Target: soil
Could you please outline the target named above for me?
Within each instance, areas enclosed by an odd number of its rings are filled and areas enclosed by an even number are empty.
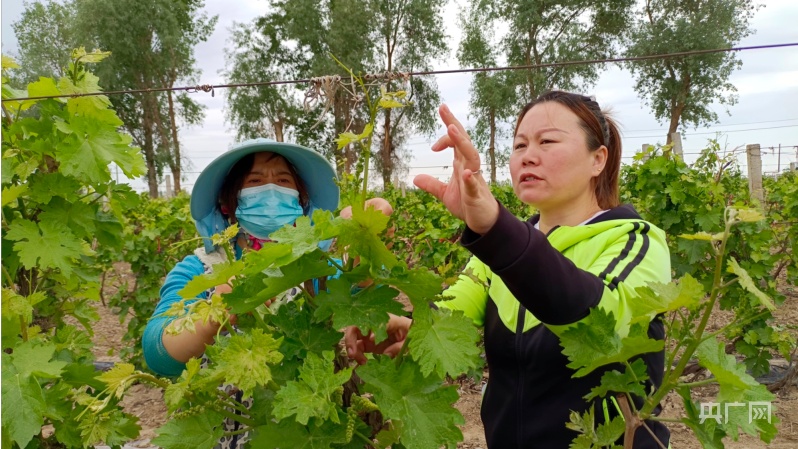
[[[741,435],[738,441],[724,440],[726,447],[736,449],[756,449],[760,448],[791,449],[798,447],[798,390],[794,381],[778,391],[773,406],[780,421],[777,435],[771,443],[765,444],[755,437]],[[136,384],[126,395],[122,403],[126,411],[138,417],[142,429],[140,439],[129,446],[147,447],[149,440],[155,437],[155,429],[165,422],[166,412],[161,389]],[[465,418],[465,423],[462,427],[464,439],[457,447],[467,449],[483,449],[487,447],[480,418],[481,388],[487,378],[488,372],[479,384],[466,380],[459,385],[460,398],[455,405]],[[102,304],[98,304],[100,319],[94,326],[94,354],[98,361],[111,362],[120,361],[118,353],[125,343],[123,339],[127,323],[121,322],[118,316]],[[798,322],[798,288],[780,280],[779,289],[786,297],[784,304],[779,307],[775,315],[775,324],[793,328],[792,332],[798,337],[794,324]],[[682,424],[668,424],[671,431],[671,444],[673,448],[701,448],[692,431]],[[679,417],[682,412],[681,399],[677,394],[667,396],[663,404],[663,417]],[[114,293],[124,279],[132,280],[132,275],[122,263],[115,268],[117,278],[104,289],[104,296],[108,297]],[[709,330],[721,328],[730,317],[726,312],[718,311],[707,326]],[[698,389],[696,401],[706,397],[706,402],[712,402],[718,390],[712,386]]]

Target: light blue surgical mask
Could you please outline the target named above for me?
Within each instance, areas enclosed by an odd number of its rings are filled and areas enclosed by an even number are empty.
[[[299,192],[293,189],[271,184],[267,184],[260,186],[242,189],[238,196],[238,206],[235,213],[239,226],[246,232],[260,239],[267,239],[270,234],[288,224],[292,224],[303,215],[303,209],[299,202]]]

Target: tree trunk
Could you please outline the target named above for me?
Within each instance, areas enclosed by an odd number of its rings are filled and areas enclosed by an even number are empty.
[[[672,143],[671,134],[677,131],[681,116],[685,108],[688,94],[689,95],[691,84],[691,79],[689,73],[685,73],[682,82],[682,86],[680,91],[671,108],[671,113],[669,129],[666,139],[666,146]]]
[[[177,129],[173,97],[172,91],[167,91],[170,122],[173,148],[172,149],[172,156],[174,162],[171,167],[174,184],[174,193],[177,194],[181,191],[181,178],[182,164]]]
[[[273,122],[272,125],[275,135],[275,140],[278,142],[284,142],[284,119],[278,119]]]
[[[386,109],[385,111],[384,133],[385,133],[381,155],[382,155],[382,174],[384,189],[391,187],[391,179],[393,170],[392,163],[392,152],[391,129],[391,109]]]
[[[495,112],[495,108],[491,108],[489,114],[490,132],[489,151],[489,155],[491,170],[491,184],[495,185],[497,181],[496,178],[496,171],[497,163],[496,165],[495,145],[496,127]]]
[[[155,161],[155,153],[153,147],[152,125],[147,114],[143,114],[144,142],[144,149],[145,160],[147,167],[147,176],[149,191],[150,198],[158,198],[158,185]]]

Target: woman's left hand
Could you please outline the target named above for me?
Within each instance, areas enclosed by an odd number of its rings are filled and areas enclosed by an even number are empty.
[[[364,205],[364,209],[372,208],[381,212],[386,216],[390,216],[393,212],[393,208],[390,203],[386,200],[382,198],[376,197],[365,201]],[[352,206],[348,206],[341,210],[339,217],[346,219],[351,219],[352,215]]]
[[[442,120],[447,127],[447,133],[432,145],[432,150],[437,152],[449,148],[454,148],[453,174],[448,184],[440,181],[429,175],[424,174],[416,176],[413,184],[440,199],[452,214],[465,221],[469,228],[479,234],[485,234],[491,229],[498,219],[499,207],[481,173],[479,153],[473,145],[462,124],[454,116],[445,104],[439,108],[439,113]]]

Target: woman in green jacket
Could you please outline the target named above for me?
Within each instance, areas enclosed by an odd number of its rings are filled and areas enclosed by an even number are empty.
[[[617,127],[592,98],[554,90],[525,105],[517,119],[509,167],[515,194],[525,203],[535,207],[540,213],[525,222],[516,218],[493,197],[482,175],[479,155],[462,126],[444,104],[439,111],[448,132],[431,147],[434,151],[454,148],[454,175],[447,184],[425,174],[417,177],[414,184],[432,194],[467,225],[460,242],[475,255],[467,265],[483,283],[464,275],[443,294],[455,298],[436,305],[462,311],[485,330],[485,351],[490,373],[481,412],[489,448],[539,448],[566,449],[577,434],[565,427],[571,411],[584,412],[590,405],[583,399],[611,366],[575,379],[562,352],[557,334],[586,317],[595,306],[611,312],[620,321],[629,320],[628,303],[635,299],[634,289],[650,282],[669,282],[671,275],[669,254],[663,231],[642,219],[631,206],[619,204],[618,184],[622,146]],[[404,317],[390,317],[388,341],[378,344],[355,328],[346,331],[346,345],[350,357],[365,364],[364,352],[380,351],[392,355],[399,351],[412,321]],[[652,389],[661,384],[664,368],[664,352],[644,354]],[[649,432],[637,431],[634,444],[636,449],[660,447]],[[646,422],[659,441],[668,446],[669,432],[661,422]],[[652,338],[664,339],[663,323],[655,319],[648,330]],[[603,421],[603,413],[597,413],[597,421]]]

